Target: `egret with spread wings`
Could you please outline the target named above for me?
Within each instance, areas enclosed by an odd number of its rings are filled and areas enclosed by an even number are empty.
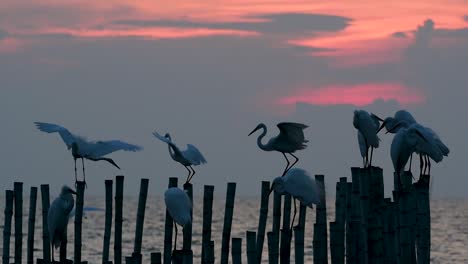
[[[285,169],[282,175],[285,175],[289,169],[291,169],[298,161],[300,159],[293,154],[295,151],[304,149],[307,147],[306,144],[309,140],[305,140],[303,130],[309,126],[300,123],[284,122],[282,123],[276,124],[280,131],[278,135],[272,138],[265,144],[262,143],[262,139],[267,133],[267,128],[265,124],[261,123],[251,132],[250,131],[249,136],[258,130],[263,128],[263,131],[257,139],[257,144],[259,148],[265,151],[277,151],[282,153],[286,160],[287,164]],[[296,159],[291,166],[289,160],[286,155],[286,152]]]
[[[187,144],[187,150],[180,150],[172,141],[171,137],[169,133],[167,133],[163,136],[156,132],[153,132],[153,135],[160,140],[168,144],[168,148],[170,156],[174,161],[178,162],[184,166],[187,170],[189,174],[188,174],[187,178],[186,183],[189,183],[193,177],[195,173],[195,171],[192,166],[196,166],[207,163],[206,159],[204,157],[200,151],[195,146],[191,144]]]
[[[121,168],[110,158],[103,157],[113,152],[121,150],[134,152],[142,150],[142,147],[124,142],[119,140],[99,141],[89,141],[82,137],[73,134],[65,128],[59,125],[49,123],[35,122],[35,124],[39,130],[48,133],[58,133],[66,145],[68,150],[71,150],[75,165],[75,181],[77,181],[77,169],[76,165],[77,159],[82,159],[82,165],[84,182],[86,182],[85,175],[84,159],[95,161],[105,160],[119,169]]]

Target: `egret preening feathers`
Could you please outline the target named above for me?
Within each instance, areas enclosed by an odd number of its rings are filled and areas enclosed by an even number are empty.
[[[164,137],[156,132],[152,132],[155,137],[168,144],[168,148],[171,158],[175,161],[181,164],[187,169],[189,173],[187,177],[186,183],[189,183],[195,173],[195,171],[191,165],[195,166],[207,163],[204,157],[201,153],[195,146],[191,144],[187,144],[187,149],[182,151],[173,143],[169,134],[170,133],[166,133]]]
[[[174,220],[175,234],[174,250],[176,250],[177,240],[177,224],[181,225],[184,228],[188,224],[192,222],[191,214],[192,210],[192,203],[186,192],[176,187],[172,187],[167,190],[164,195],[166,207],[169,213]]]
[[[48,228],[50,240],[52,247],[52,262],[54,259],[54,248],[56,249],[60,247],[61,243],[66,242],[66,232],[69,218],[71,213],[74,206],[74,199],[72,194],[76,194],[76,192],[67,186],[63,186],[60,195],[54,200],[50,206],[47,217],[48,221]]]
[[[295,151],[304,149],[307,147],[306,144],[309,140],[305,140],[303,130],[309,126],[300,123],[284,122],[282,123],[276,124],[280,131],[280,132],[277,136],[273,137],[265,144],[261,143],[263,138],[267,132],[267,128],[265,124],[261,123],[251,132],[250,131],[249,136],[258,130],[263,128],[263,131],[257,139],[257,144],[259,148],[265,151],[277,151],[282,153],[286,160],[287,164],[285,169],[282,175],[284,176],[290,168],[291,169],[298,161],[300,159],[293,154]],[[289,153],[295,160],[291,166],[290,163],[285,153]]]
[[[363,110],[354,110],[353,125],[358,131],[358,141],[360,149],[361,156],[363,157],[363,161],[364,167],[371,167],[372,163],[373,152],[374,148],[378,148],[380,139],[378,138],[377,133],[380,125],[379,121],[383,120],[373,114],[369,114],[369,113]],[[370,158],[368,151],[370,147],[371,151]]]
[[[82,137],[72,134],[70,131],[63,127],[58,125],[49,123],[35,122],[35,124],[39,130],[48,133],[59,133],[59,134],[66,145],[68,150],[71,150],[75,165],[75,181],[77,181],[77,172],[76,163],[77,159],[81,158],[83,171],[84,182],[86,182],[85,175],[84,159],[95,161],[105,160],[119,169],[121,168],[111,159],[104,156],[116,151],[122,150],[135,152],[142,150],[142,147],[124,142],[119,140],[99,141],[89,141]]]
[[[287,194],[291,195],[294,199],[294,211],[293,218],[291,226],[293,225],[296,213],[296,199],[312,209],[313,204],[319,204],[322,191],[321,189],[317,184],[314,178],[311,177],[304,169],[298,168],[294,168],[287,171],[287,173],[283,176],[275,178],[271,186],[270,195],[273,190],[281,194]]]

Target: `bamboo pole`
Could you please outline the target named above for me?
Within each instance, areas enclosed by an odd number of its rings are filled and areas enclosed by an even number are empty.
[[[280,263],[283,264],[290,263],[290,246],[292,234],[291,233],[290,227],[291,207],[291,196],[287,194],[285,196],[284,194],[283,216],[283,224],[281,232],[280,251]]]
[[[385,207],[382,218],[383,220],[383,238],[384,236],[383,242],[385,250],[384,251],[384,256],[383,263],[396,263],[396,256],[397,254],[395,248],[395,223],[393,213],[393,208],[394,204],[390,198],[385,198]]]
[[[5,208],[4,212],[5,216],[4,220],[3,237],[3,246],[2,263],[5,264],[9,264],[10,250],[11,225],[13,213],[14,191],[10,190],[6,190],[5,193]]]
[[[324,179],[324,175],[315,175],[315,179],[321,191],[320,194],[320,203],[316,207],[316,222],[314,225],[313,247],[314,255],[314,263],[328,263],[327,236],[327,224],[326,201],[326,196]]]
[[[42,184],[41,187],[42,212],[42,229],[43,251],[43,261],[46,263],[50,263],[51,257],[50,252],[51,254],[50,246],[51,246],[49,233],[48,230],[48,213],[50,205],[49,185],[47,184]]]
[[[28,228],[27,249],[27,264],[33,264],[34,262],[34,237],[35,223],[36,213],[37,191],[37,187],[31,187],[30,192],[29,213],[28,218],[29,216],[28,223]]]
[[[399,235],[400,239],[399,243],[400,251],[400,259],[399,263],[404,264],[411,263],[411,236],[409,215],[410,205],[409,201],[410,197],[409,190],[405,188],[399,194],[398,207],[399,205]]]
[[[361,234],[361,246],[363,247],[361,253],[361,259],[365,264],[369,263],[369,246],[367,242],[368,240],[368,220],[370,208],[369,196],[369,192],[371,180],[370,175],[370,169],[366,168],[359,170],[359,186],[360,202],[360,206],[361,212],[360,210]]]
[[[356,236],[357,240],[357,250],[358,248],[357,257],[357,263],[367,264],[367,238],[365,228],[362,221],[363,220],[362,213],[363,211],[361,201],[361,192],[360,194],[361,186],[361,168],[355,167],[351,168],[352,173],[353,189],[352,196],[354,213],[353,211],[354,218],[353,216],[353,221],[355,221],[358,229],[358,235]]]
[[[191,251],[192,243],[192,221],[190,223],[186,225],[183,229],[183,249],[186,254],[183,256],[187,256],[189,250],[190,251]],[[192,204],[192,209],[193,207],[193,185],[190,183],[184,183],[183,187],[189,197]],[[191,220],[192,218],[193,220],[193,208],[190,213]]]
[[[344,245],[345,233],[345,226],[346,218],[347,202],[346,198],[347,192],[347,177],[341,177],[339,182],[337,183],[336,188],[335,213],[335,218],[336,226],[334,227],[336,232],[335,243],[339,246],[335,250],[335,255],[336,263],[344,263],[345,249]],[[329,238],[332,238],[331,233]],[[333,261],[333,255],[332,257],[332,263]]]
[[[151,262],[149,263],[154,264],[159,264],[163,263],[161,261],[161,253],[159,252],[152,252],[150,256],[151,256]]]
[[[419,263],[423,264],[430,263],[431,234],[430,202],[429,191],[430,175],[422,175],[418,182],[416,186],[417,190],[417,200],[418,234],[419,234],[418,239],[417,258]]]
[[[268,256],[269,264],[278,264],[278,258],[279,254],[278,247],[278,233],[276,233],[272,231],[271,231],[267,233],[268,244],[269,258]]]
[[[299,214],[299,221],[298,225],[294,227],[294,234],[295,240],[294,238],[295,250],[295,263],[304,263],[304,241],[305,223],[306,211],[306,207],[304,204],[300,203]]]
[[[63,239],[65,240],[61,241],[59,252],[59,259],[60,263],[66,263],[67,261],[67,246],[68,242],[67,239]],[[64,230],[64,237],[67,238],[67,230]],[[67,226],[68,228],[68,225]]]
[[[234,206],[235,199],[236,183],[230,181],[227,185],[227,189],[225,209],[224,221],[222,237],[221,258],[221,264],[227,264],[229,255],[229,248],[232,222]]]
[[[232,263],[235,264],[241,264],[242,262],[242,238],[232,238],[232,253],[231,251],[232,257]]]
[[[82,236],[82,221],[84,201],[84,197],[85,183],[83,182],[77,182],[77,188],[75,214],[74,221],[75,225],[74,236],[74,263],[81,263]]]
[[[273,192],[273,211],[272,232],[275,233],[273,242],[277,242],[272,244],[269,243],[269,251],[276,252],[276,254],[273,254],[272,257],[276,257],[276,260],[271,260],[275,262],[272,263],[278,263],[279,251],[280,233],[281,213],[281,209],[282,197],[279,193],[275,192]],[[269,254],[269,258],[270,260],[270,256]]]
[[[339,241],[338,236],[339,236],[337,230],[338,224],[335,220],[335,222],[331,222],[329,223],[330,237],[330,248],[331,262],[332,264],[336,264],[340,263],[338,259],[339,254],[338,253],[339,246],[338,245]]]
[[[139,199],[137,213],[137,217],[135,233],[134,250],[132,256],[136,263],[141,263],[141,251],[143,231],[145,213],[148,190],[149,179],[144,178],[141,179],[140,188]]]
[[[261,263],[262,257],[263,248],[266,226],[267,218],[268,214],[269,198],[270,182],[268,181],[262,181],[261,190],[261,199],[260,214],[258,227],[257,234],[256,244],[257,254],[257,259],[258,263]]]
[[[206,250],[205,249],[209,244],[211,240],[211,232],[212,216],[213,198],[214,186],[210,185],[206,185],[204,186],[203,209],[203,216],[202,239],[202,251],[201,255],[202,259],[200,263],[205,264],[207,263],[207,257],[205,254]]]
[[[246,231],[246,243],[247,259],[247,263],[250,264],[255,264],[259,263],[257,262],[256,241],[256,232],[252,231]]]
[[[114,247],[114,264],[122,264],[122,234],[123,212],[123,202],[124,180],[124,176],[116,176],[116,183],[115,206],[115,224]]]
[[[346,263],[348,264],[352,263],[356,263],[357,259],[357,241],[358,235],[354,232],[357,224],[355,221],[351,225],[351,221],[354,221],[354,214],[355,208],[353,190],[353,183],[349,181],[346,185],[346,223],[345,227],[346,227],[345,233],[346,245],[345,249],[346,259]]]
[[[112,200],[113,188],[113,181],[111,180],[105,180],[105,201],[106,205],[105,210],[105,226],[103,244],[102,262],[103,264],[107,264],[109,261],[109,248],[111,235],[112,221],[112,208],[113,204]]]
[[[15,264],[21,264],[22,260],[22,219],[23,211],[22,213],[23,207],[23,182],[14,182],[14,207],[15,229],[15,254],[14,256]]]
[[[208,264],[213,264],[215,263],[214,248],[214,241],[210,241],[206,251],[206,255],[208,256],[207,263]]]
[[[165,226],[164,243],[164,264],[171,264],[172,248],[173,225],[173,220],[166,208]],[[177,187],[177,183],[178,179],[177,177],[170,177],[169,179],[168,188],[175,187]]]

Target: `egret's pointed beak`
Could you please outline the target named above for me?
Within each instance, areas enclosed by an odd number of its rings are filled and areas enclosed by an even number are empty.
[[[397,127],[401,126],[401,122],[398,122],[396,125],[386,131],[388,132],[384,133],[387,134],[394,131]]]
[[[378,116],[373,113],[372,114],[373,116],[379,120],[379,121],[384,122],[384,120]]]
[[[383,121],[380,127],[377,132],[378,133],[384,128],[387,123],[387,121]],[[388,131],[387,132],[388,134]]]
[[[248,135],[249,137],[251,135],[259,129],[259,127],[256,127],[255,129],[251,131]]]

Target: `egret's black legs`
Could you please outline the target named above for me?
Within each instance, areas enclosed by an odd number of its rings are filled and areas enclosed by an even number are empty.
[[[195,173],[195,171],[191,165],[189,167],[191,170],[192,171],[191,174],[186,183],[190,183],[190,182],[192,179]]]
[[[295,160],[293,164],[289,167],[288,172],[290,168],[291,169],[299,160],[299,158],[294,155],[295,154],[289,153],[291,156],[295,158]]]
[[[374,147],[371,147],[371,154],[369,163],[369,167],[372,167],[373,151]]]
[[[431,175],[431,164],[429,156],[426,156],[427,160],[427,162],[428,170],[427,175]]]
[[[411,153],[410,158],[409,170],[411,173],[412,161],[412,157],[413,153]]]
[[[366,161],[364,156],[363,158],[363,166],[365,169],[366,165]]]
[[[423,174],[423,167],[424,163],[423,159],[422,154],[419,154],[420,160],[420,179]]]
[[[85,185],[86,189],[87,187],[85,174],[85,171],[84,158],[82,158],[82,163],[83,173],[83,177]]]
[[[291,223],[291,227],[290,230],[292,231],[293,229],[295,218],[297,212],[296,205],[296,200],[297,199],[293,198],[294,205],[293,216]]]
[[[52,254],[52,263],[54,263],[54,247],[53,242],[51,246]]]
[[[285,158],[287,162],[286,168],[285,169],[282,175],[283,177],[285,175],[288,170],[288,168],[290,164],[290,163],[285,153],[283,151],[282,153]]]
[[[188,166],[184,166],[187,170],[188,171],[187,180],[186,178],[186,183],[189,182],[192,171],[190,170]]]
[[[174,249],[175,252],[177,245],[177,237],[178,231],[176,222],[174,220],[175,234]]]
[[[76,167],[77,160],[78,159],[74,158],[74,164],[75,168],[74,166],[75,174],[75,187],[77,187],[77,181],[78,183],[77,174],[77,165]]]

